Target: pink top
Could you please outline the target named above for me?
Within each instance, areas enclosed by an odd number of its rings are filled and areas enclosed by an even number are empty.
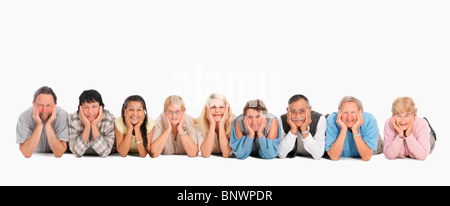
[[[384,128],[384,152],[385,156],[389,159],[394,159],[398,157],[403,158],[408,156],[416,159],[425,160],[427,156],[430,152],[430,129],[428,125],[427,121],[422,118],[416,116],[413,131],[411,135],[404,138],[404,140],[400,138],[391,124],[391,118],[387,118]]]

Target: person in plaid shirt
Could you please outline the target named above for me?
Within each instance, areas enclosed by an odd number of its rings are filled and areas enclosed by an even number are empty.
[[[115,118],[113,114],[104,109],[104,104],[101,96],[99,92],[95,90],[86,90],[79,96],[79,107],[77,112],[70,114],[68,118],[69,132],[69,146],[70,150],[76,157],[80,157],[84,155],[98,155],[101,157],[105,157],[109,155],[113,149],[115,140],[114,123]]]

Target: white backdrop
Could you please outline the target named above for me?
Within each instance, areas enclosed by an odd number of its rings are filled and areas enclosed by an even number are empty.
[[[450,4],[446,1],[231,1],[4,1],[0,2],[0,59],[3,114],[1,118],[0,157],[1,162],[0,185],[450,185],[448,159],[447,116],[449,83],[447,71],[450,65]],[[381,135],[394,99],[401,96],[410,96],[416,101],[419,116],[427,116],[437,132],[438,140],[434,152],[424,161],[408,159],[387,160],[383,155],[374,156],[369,162],[346,158],[334,163],[327,159],[315,160],[303,158],[264,160],[251,157],[245,160],[179,156],[163,156],[156,158],[121,157],[116,155],[105,158],[90,157],[76,158],[70,153],[57,160],[50,155],[35,154],[31,159],[24,159],[15,142],[15,129],[18,116],[31,105],[33,93],[42,85],[52,86],[58,97],[58,105],[71,113],[76,110],[79,94],[86,89],[97,89],[102,95],[107,109],[118,117],[124,98],[137,93],[145,98],[151,117],[155,119],[162,111],[165,98],[176,93],[185,100],[189,115],[197,117],[208,94],[215,92],[223,93],[228,97],[235,114],[240,114],[246,101],[259,98],[265,102],[270,112],[278,116],[285,111],[289,97],[298,93],[307,95],[314,110],[325,114],[336,111],[338,103],[343,96],[352,95],[363,101],[365,111],[376,115]]]

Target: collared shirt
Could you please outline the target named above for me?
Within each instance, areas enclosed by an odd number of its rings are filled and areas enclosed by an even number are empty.
[[[170,135],[161,154],[165,155],[182,154],[187,154],[180,139],[174,137],[172,131],[168,134]],[[187,114],[185,114],[185,124],[186,132],[193,141],[197,144],[203,141],[203,138],[200,130],[196,127],[195,127],[193,122],[193,118]],[[165,131],[166,127],[165,122],[165,117],[163,112],[155,121],[156,124],[153,129],[154,131],[152,141],[153,142]]]
[[[87,153],[85,152],[92,152],[91,148],[96,152],[92,154],[97,154],[101,157],[105,157],[109,155],[113,148],[115,141],[114,124],[115,116],[107,110],[103,110],[103,117],[99,125],[99,130],[100,134],[95,140],[91,140],[94,138],[90,138],[88,143],[81,137],[84,127],[80,119],[78,112],[75,112],[69,116],[68,120],[69,130],[69,146],[70,150],[76,157],[80,157]],[[92,134],[89,135],[92,136]]]
[[[315,159],[319,159],[323,156],[324,152],[326,124],[326,118],[323,116],[321,116],[317,124],[317,129],[314,137],[310,132],[305,139],[299,130],[294,136],[290,131],[286,134],[283,133],[283,137],[280,141],[278,152],[278,156],[281,158],[285,158],[288,154],[288,153],[292,151],[295,145],[295,142],[297,142],[297,153],[303,156],[311,156]]]
[[[413,132],[408,136],[403,139],[399,137],[391,123],[391,118],[388,118],[385,123],[384,130],[384,152],[385,156],[389,159],[404,158],[408,156],[412,158],[423,160],[427,157],[430,152],[430,133],[430,129],[426,120],[422,118],[416,116],[414,121],[414,125]]]
[[[238,159],[244,159],[251,155],[255,155],[257,154],[264,159],[271,159],[275,158],[278,154],[278,150],[279,142],[281,135],[281,130],[280,123],[278,123],[277,139],[270,139],[266,138],[267,135],[272,122],[274,119],[278,122],[278,120],[273,114],[267,113],[266,117],[267,119],[267,124],[263,132],[264,135],[261,139],[256,136],[254,138],[250,138],[246,129],[244,125],[244,119],[242,114],[236,118],[233,124],[232,129],[230,140],[230,145],[234,154],[235,154]],[[237,123],[243,133],[244,136],[238,139],[237,136],[235,127],[236,123]]]
[[[375,151],[377,150],[379,130],[378,129],[377,122],[375,118],[372,114],[364,112],[363,114],[364,118],[364,122],[359,129],[361,134],[361,137],[364,141],[371,149]],[[336,122],[338,113],[334,112],[328,116],[327,121],[326,131],[325,146],[325,150],[328,151],[332,145],[336,140],[341,130],[340,126]],[[358,151],[351,131],[347,131],[346,138],[344,144],[343,150],[340,157],[361,157]]]
[[[19,144],[23,143],[30,138],[37,125],[32,116],[33,114],[33,107],[30,108],[23,112],[19,117],[16,128],[16,143]],[[56,118],[52,124],[52,127],[55,133],[57,138],[62,141],[68,142],[69,140],[67,120],[68,114],[65,110],[57,106],[56,111]],[[51,153],[52,151],[48,143],[47,137],[47,133],[45,130],[44,126],[38,145],[35,150],[35,152],[47,153]]]

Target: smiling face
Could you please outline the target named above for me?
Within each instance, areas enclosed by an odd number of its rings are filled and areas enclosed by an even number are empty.
[[[181,120],[181,118],[184,112],[182,110],[181,106],[177,107],[172,104],[170,104],[165,112],[166,114],[169,118],[170,123],[173,125],[177,125]]]
[[[263,116],[262,111],[258,111],[250,108],[251,109],[248,109],[246,114],[245,116],[248,120],[250,128],[254,131],[257,131],[260,127],[262,122],[262,118]]]
[[[304,123],[306,118],[306,113],[311,109],[309,108],[308,107],[307,103],[304,99],[300,99],[296,101],[291,103],[288,108],[291,113],[291,118],[294,123],[297,127],[299,127]]]
[[[94,101],[96,102],[83,102],[81,106],[82,110],[82,111],[84,115],[89,121],[89,122],[93,122],[98,116],[100,107],[98,102]]]
[[[222,118],[224,114],[225,110],[225,104],[224,100],[218,98],[214,98],[209,101],[209,105],[211,113],[211,114],[213,117],[214,121],[219,122]]]
[[[402,130],[406,130],[409,126],[410,122],[414,120],[414,119],[417,114],[417,109],[414,102],[412,98],[408,97],[400,97],[393,101],[392,112],[393,116],[392,117],[395,121],[396,125]]]
[[[354,102],[347,102],[343,103],[340,109],[342,113],[341,120],[342,118],[342,120],[348,128],[352,128],[354,125],[358,120],[358,112],[360,111],[358,108],[357,104]]]
[[[45,122],[47,121],[52,114],[52,109],[57,105],[55,104],[53,96],[49,94],[41,94],[37,96],[35,102],[34,101],[35,106],[37,106],[39,114],[39,117]]]
[[[408,127],[410,123],[414,117],[414,115],[410,112],[405,112],[401,113],[398,113],[393,116],[394,119],[397,126],[402,130],[407,130]]]
[[[126,111],[129,116],[130,122],[134,125],[136,125],[139,121],[141,118],[145,118],[145,111],[141,102],[137,101],[131,101],[127,103]]]

